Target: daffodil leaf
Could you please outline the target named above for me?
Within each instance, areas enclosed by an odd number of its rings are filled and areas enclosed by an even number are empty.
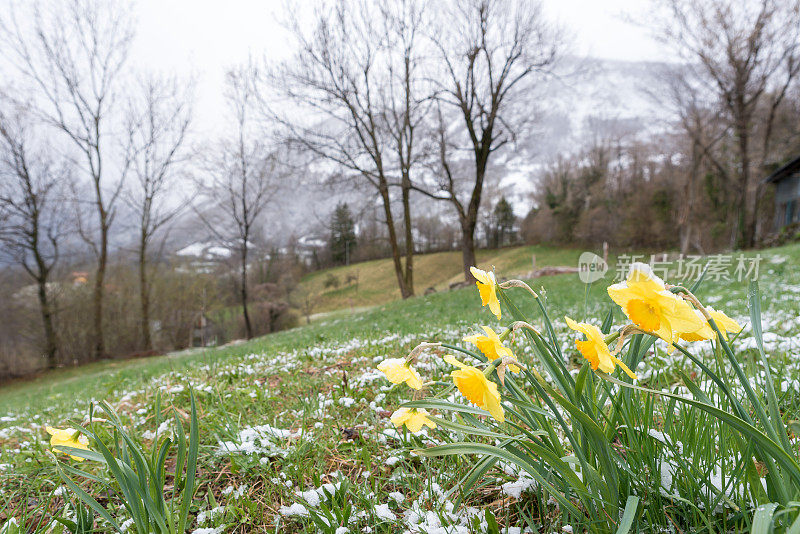
[[[516,440],[526,438],[522,435],[514,436],[510,436],[506,434],[495,432],[489,430],[453,422],[445,419],[434,416],[429,416],[429,418],[442,427],[467,434],[471,434],[502,439],[509,439]],[[546,432],[542,431],[533,431],[532,435],[546,435]]]
[[[740,432],[747,438],[754,441],[764,453],[779,463],[794,480],[800,485],[800,466],[795,458],[756,427],[736,416],[716,407],[694,399],[687,398],[665,391],[655,390],[623,382],[613,377],[603,375],[604,379],[621,386],[641,391],[647,393],[672,398],[700,409],[726,423]]]
[[[625,509],[618,528],[615,534],[627,534],[631,531],[638,507],[639,501],[639,497],[632,495],[627,498]]]
[[[507,449],[481,443],[457,443],[437,446],[416,451],[420,455],[430,457],[469,454],[491,455],[505,460],[518,466],[527,472],[558,501],[562,507],[579,517],[585,516],[570,500],[538,471],[525,457],[513,453]],[[577,491],[582,487],[582,483],[569,466],[563,463],[559,458],[555,457],[546,449],[542,447],[536,447],[542,459],[548,462],[549,466],[568,478],[571,486]],[[560,470],[558,463],[562,466]]]
[[[473,485],[482,478],[484,474],[496,464],[499,458],[495,456],[484,456],[461,480],[458,484],[454,485],[447,493],[448,499],[456,490],[461,489],[461,494],[455,501],[455,506],[460,506],[463,498],[468,495]]]
[[[76,496],[110,524],[117,532],[122,532],[121,528],[110,514],[90,495],[63,473],[57,463],[58,469],[62,479],[66,485]]]
[[[60,444],[57,448],[58,451],[73,456],[99,462],[106,463],[105,459],[102,454],[89,450],[61,445]]]
[[[614,316],[614,309],[612,306],[609,310],[600,328],[601,332],[606,335],[608,335],[610,331],[613,324]]]
[[[576,380],[575,383],[575,395],[577,399],[581,398],[587,377],[589,368],[589,363],[585,360]]]
[[[800,534],[800,515],[799,513],[794,522],[789,529],[788,529],[786,534]]]
[[[177,532],[184,532],[188,517],[189,510],[196,487],[195,482],[199,443],[199,426],[196,401],[194,391],[190,389],[191,412],[190,423],[190,433],[188,453],[187,470],[183,492],[183,498],[180,509],[180,513]]]
[[[753,522],[751,530],[751,534],[769,534],[772,523],[773,516],[778,506],[778,503],[766,503],[768,504],[763,504],[757,507],[753,518]]]
[[[791,450],[792,446],[789,442],[786,430],[781,417],[780,408],[775,391],[769,363],[764,350],[761,320],[761,308],[759,287],[757,281],[751,280],[749,287],[749,304],[751,320],[751,325],[762,364],[765,375],[765,387],[770,418],[769,422],[764,421],[774,429],[774,432],[778,437],[782,446],[786,449]]]
[[[491,414],[487,411],[476,407],[439,400],[429,399],[431,400],[421,400],[411,401],[403,404],[401,407],[414,408],[421,408],[442,410],[466,413],[491,417]]]

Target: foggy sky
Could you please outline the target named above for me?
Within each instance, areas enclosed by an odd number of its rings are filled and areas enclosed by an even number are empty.
[[[258,59],[265,55],[277,60],[289,57],[293,49],[292,37],[281,24],[287,19],[285,0],[139,0],[137,10],[137,36],[131,59],[134,65],[143,69],[167,72],[196,78],[195,132],[212,135],[221,124],[224,111],[223,89],[225,68],[247,61],[249,54]],[[665,50],[642,29],[625,21],[626,17],[640,16],[646,3],[639,0],[544,0],[545,11],[568,31],[573,41],[572,53],[600,58],[624,60],[665,60]],[[295,7],[303,2],[292,2]]]

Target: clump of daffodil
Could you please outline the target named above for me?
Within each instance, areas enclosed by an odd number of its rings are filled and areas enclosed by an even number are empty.
[[[625,373],[633,379],[638,378],[622,361],[613,354],[605,341],[604,335],[597,326],[587,323],[578,323],[568,317],[565,317],[566,322],[570,329],[583,333],[587,339],[574,341],[578,350],[589,363],[593,370],[599,370],[605,373],[609,374],[613,373],[617,364],[621,367]]]
[[[59,447],[68,447],[85,450],[89,450],[88,444],[89,444],[88,438],[84,435],[79,433],[76,429],[70,428],[64,429],[60,429],[47,426],[46,430],[51,436],[50,444],[53,451],[68,453]],[[71,459],[78,461],[82,461],[85,459],[80,457],[69,455]]]
[[[491,312],[500,320],[501,318],[501,312],[499,300],[497,296],[497,283],[493,272],[489,271],[484,271],[475,267],[470,267],[470,272],[476,280],[476,284],[478,288],[482,303],[482,306],[488,306]]]
[[[632,265],[626,281],[608,287],[608,294],[623,310],[629,319],[643,330],[654,333],[669,343],[675,342],[681,333],[691,333],[703,329],[704,322],[687,302],[667,289],[663,281],[653,273],[648,265],[636,262]]]
[[[464,397],[477,406],[488,411],[497,421],[504,422],[504,410],[500,401],[500,395],[496,384],[490,381],[482,371],[472,366],[468,366],[451,356],[446,356],[445,361],[452,365],[459,367],[459,369],[451,372],[451,376],[455,384]]]
[[[716,324],[722,334],[723,338],[727,340],[727,332],[733,332],[737,333],[743,329],[735,320],[727,316],[724,312],[715,310],[709,306],[706,310],[711,318]],[[691,332],[681,333],[680,338],[688,342],[713,339],[716,334],[711,326],[705,319],[701,312],[696,312],[703,321],[703,326],[699,331]]]
[[[480,351],[491,361],[500,358],[504,358],[516,360],[516,357],[511,349],[503,345],[502,341],[496,332],[491,328],[487,326],[481,326],[486,335],[477,335],[468,336],[463,339],[466,342],[475,344]],[[507,367],[514,373],[519,373],[520,369],[518,366],[511,364]]]
[[[419,432],[423,426],[427,426],[431,429],[436,428],[436,423],[429,418],[429,412],[421,408],[408,408],[400,407],[391,417],[391,421],[398,429],[404,425],[413,433]]]
[[[402,358],[392,358],[384,360],[376,367],[385,374],[389,381],[395,384],[400,384],[404,382],[413,389],[418,390],[422,389],[423,383],[419,374],[407,360]]]

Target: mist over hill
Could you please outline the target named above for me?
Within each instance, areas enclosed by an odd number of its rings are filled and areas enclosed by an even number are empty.
[[[668,125],[671,116],[647,94],[657,83],[656,75],[669,64],[639,61],[624,61],[593,58],[568,58],[562,70],[566,73],[552,78],[543,85],[524,89],[525,108],[529,109],[533,119],[530,125],[514,143],[506,145],[491,162],[486,187],[489,194],[483,204],[488,204],[494,196],[505,195],[512,204],[517,215],[524,216],[532,206],[531,192],[535,189],[542,167],[560,156],[566,157],[587,146],[595,137],[610,137],[631,140],[663,131]],[[360,211],[369,217],[374,216],[377,201],[371,191],[354,186],[355,181],[339,180],[330,184],[328,174],[335,170],[327,164],[313,166],[315,171],[292,181],[291,187],[281,193],[264,220],[263,238],[278,247],[301,237],[313,235],[324,236],[331,212],[338,202],[347,202],[352,206],[366,206]],[[207,243],[214,239],[187,213],[184,223],[172,231],[169,250],[175,251],[196,243]],[[435,213],[446,220],[454,218],[449,205],[417,194],[415,198],[415,212],[427,214]],[[469,155],[466,151],[458,161],[467,170],[470,164]]]

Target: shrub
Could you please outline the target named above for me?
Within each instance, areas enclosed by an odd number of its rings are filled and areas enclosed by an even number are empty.
[[[327,289],[334,288],[338,288],[340,284],[340,281],[338,277],[331,273],[328,273],[325,278],[323,282],[323,287]]]

